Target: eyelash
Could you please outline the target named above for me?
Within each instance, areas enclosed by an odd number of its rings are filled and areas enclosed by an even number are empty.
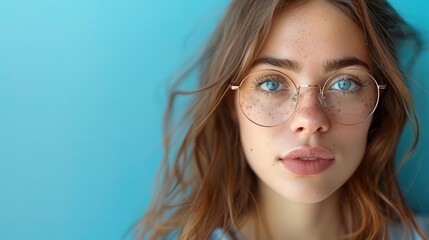
[[[344,74],[342,75],[335,76],[333,83],[331,86],[338,81],[348,79],[354,82],[359,88],[355,90],[349,91],[341,91],[342,94],[345,94],[352,95],[362,87],[368,86],[367,82],[366,84],[358,77],[354,75],[349,74],[347,75]]]
[[[339,80],[348,79],[352,80],[354,82],[360,87],[366,86],[365,85],[362,80],[358,77],[354,75],[349,74],[347,75],[343,74],[338,76],[337,76],[333,79],[338,79],[337,81]]]
[[[266,81],[271,79],[280,82],[286,88],[288,88],[287,84],[283,83],[285,82],[280,79],[282,77],[275,74],[271,74],[273,75],[269,75],[256,78],[252,83],[252,88],[256,91],[261,94],[264,94],[268,96],[272,96],[272,95],[281,93],[281,91],[270,92],[266,91],[265,91],[260,88],[261,84],[265,83]],[[334,78],[333,83],[334,83],[343,79],[349,79],[355,83],[359,88],[363,87],[368,86],[368,83],[363,81],[362,79],[357,76],[352,74],[339,74],[341,75],[334,76]],[[359,91],[359,89],[352,91],[344,91],[341,93],[351,95],[355,93],[357,91]]]
[[[267,91],[261,90],[260,86],[268,80],[273,80],[277,81],[282,84],[285,88],[287,87],[284,83],[284,81],[280,80],[281,77],[277,75],[270,75],[266,76],[260,77],[254,80],[252,84],[252,88],[256,90],[259,93],[264,94],[267,96],[278,94],[282,91],[279,91],[271,92]]]

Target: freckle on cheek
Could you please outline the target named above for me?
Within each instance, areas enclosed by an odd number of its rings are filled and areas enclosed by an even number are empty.
[[[251,153],[253,150],[253,148],[250,148]]]

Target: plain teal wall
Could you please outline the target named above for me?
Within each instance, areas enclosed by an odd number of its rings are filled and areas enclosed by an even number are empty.
[[[183,1],[95,0],[0,0],[0,239],[119,239],[148,206],[153,182],[162,156],[161,120],[166,101],[165,88],[168,78],[193,56],[220,17],[228,1],[205,1],[187,0]],[[417,151],[399,174],[409,201],[414,208],[429,213],[429,154],[427,148],[429,141],[429,99],[429,54],[427,46],[410,76],[417,82],[412,86],[421,123],[421,141]],[[394,4],[407,20],[423,32],[425,41],[429,43],[429,3],[423,0],[415,1],[394,0]],[[403,152],[408,140],[409,131],[404,135],[399,152]]]

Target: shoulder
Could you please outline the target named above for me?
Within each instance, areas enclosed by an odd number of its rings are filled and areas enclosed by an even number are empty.
[[[234,239],[243,240],[243,239],[233,228],[232,231],[234,233],[233,237],[229,236],[226,232],[221,229],[223,228],[216,228],[211,235],[210,240],[232,240]],[[394,240],[402,240],[405,232],[402,226],[398,225],[390,224],[389,227],[389,239]],[[429,216],[420,215],[416,215],[416,219],[417,223],[421,228],[426,235],[429,235]],[[414,231],[412,234],[414,235],[414,239],[417,240],[421,240],[422,238]]]
[[[402,240],[405,232],[403,226],[399,224],[400,225],[389,224],[389,239],[394,240]],[[423,232],[427,235],[429,235],[429,216],[420,215],[416,215],[415,217],[418,225],[419,225]],[[416,231],[414,231],[410,234],[412,234],[416,240],[421,240],[422,238],[418,235]],[[407,237],[411,237],[410,235]]]

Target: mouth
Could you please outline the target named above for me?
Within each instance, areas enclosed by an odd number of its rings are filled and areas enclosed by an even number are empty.
[[[312,148],[304,147],[300,147],[295,149],[294,149],[283,156],[279,157],[279,162],[287,169],[293,173],[299,175],[316,175],[321,173],[327,170],[333,163],[335,159],[333,154],[325,148],[319,147],[310,147]]]

